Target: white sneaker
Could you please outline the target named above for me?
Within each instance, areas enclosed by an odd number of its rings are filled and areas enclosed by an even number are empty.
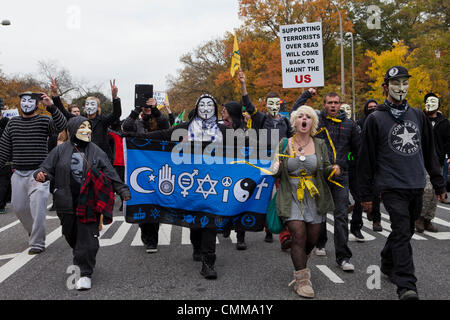
[[[325,248],[316,248],[315,250],[315,254],[318,256],[326,256],[326,252]]]
[[[348,261],[344,260],[344,262],[343,260],[340,266],[343,271],[348,272],[353,272],[355,268],[353,267],[355,266]]]
[[[79,290],[87,290],[91,289],[91,278],[87,277],[81,277],[76,283],[76,289]]]

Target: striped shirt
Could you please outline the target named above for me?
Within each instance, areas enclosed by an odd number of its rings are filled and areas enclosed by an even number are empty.
[[[67,123],[63,115],[56,108],[52,110],[52,118],[44,115],[37,115],[31,118],[13,117],[8,123],[0,140],[0,169],[4,166],[7,161],[12,160],[12,168],[19,170],[36,170],[45,159],[48,153],[47,141],[52,132],[54,126],[58,132],[62,131],[65,127]]]

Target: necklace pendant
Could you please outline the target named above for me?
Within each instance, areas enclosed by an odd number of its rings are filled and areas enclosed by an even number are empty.
[[[299,158],[299,160],[303,162],[304,161],[306,160],[306,157],[303,155],[302,154]]]

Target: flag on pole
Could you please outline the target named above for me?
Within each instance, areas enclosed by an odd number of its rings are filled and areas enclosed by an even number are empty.
[[[240,68],[240,64],[241,60],[236,34],[235,33],[234,38],[233,53],[231,63],[231,76],[234,77],[236,71]]]
[[[183,121],[183,118],[185,110],[183,110],[183,112],[178,115],[174,122],[173,126],[177,126],[179,124]]]

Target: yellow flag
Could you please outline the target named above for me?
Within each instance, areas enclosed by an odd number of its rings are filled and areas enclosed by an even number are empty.
[[[240,55],[238,44],[236,35],[235,33],[234,37],[233,54],[231,62],[231,76],[234,77],[235,73],[240,67],[241,58]]]

